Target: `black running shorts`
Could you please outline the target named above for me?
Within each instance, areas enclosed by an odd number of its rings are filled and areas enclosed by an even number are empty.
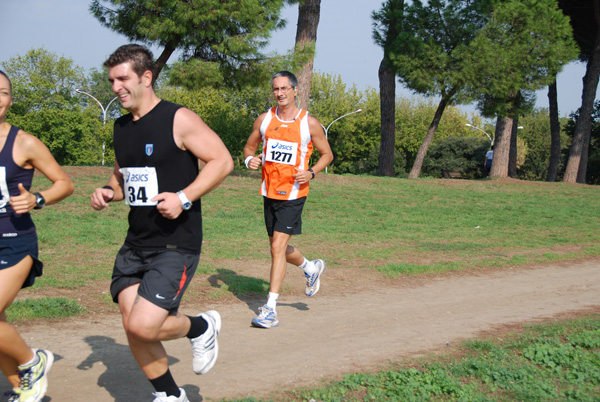
[[[36,278],[42,275],[43,271],[43,264],[38,257],[38,238],[36,232],[11,238],[2,238],[0,245],[0,270],[14,266],[28,256],[32,256],[33,264],[29,274],[23,283],[22,288],[33,286]]]
[[[161,250],[153,251],[132,249],[125,244],[118,252],[115,262],[110,290],[114,302],[118,304],[118,294],[127,287],[139,283],[138,295],[158,306],[171,312],[177,312],[182,297],[196,271],[200,255],[180,250]]]
[[[276,231],[292,235],[299,235],[302,231],[302,221],[301,217],[306,197],[294,200],[277,200],[264,197],[264,213],[266,229],[269,237],[273,237],[273,232]]]

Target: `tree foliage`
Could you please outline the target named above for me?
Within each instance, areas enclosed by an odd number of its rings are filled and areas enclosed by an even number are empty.
[[[520,117],[519,122],[524,128],[519,131],[519,138],[523,140],[527,150],[524,156],[524,162],[520,167],[518,171],[518,177],[522,179],[531,180],[545,180],[548,167],[550,162],[551,150],[551,137],[548,135],[550,131],[550,123],[547,109],[536,109],[531,113]],[[560,142],[563,146],[562,151],[563,157],[559,162],[558,169],[563,170],[566,161],[564,157],[565,152],[567,152],[570,141],[569,137],[561,129],[561,137]],[[562,127],[566,126],[568,119],[564,118],[559,123]]]
[[[155,63],[155,77],[159,76],[160,72],[175,51],[180,52],[182,61],[197,60],[193,65],[179,64],[173,68],[179,72],[174,73],[174,78],[189,78],[197,74],[193,82],[228,84],[233,86],[264,79],[260,74],[266,71],[259,66],[267,58],[260,51],[267,45],[272,31],[285,27],[285,21],[280,18],[280,12],[285,0],[93,0],[90,7],[91,13],[105,26],[126,36],[132,41],[159,46],[163,49]]]
[[[524,92],[523,97],[528,98],[528,94],[552,83],[557,73],[577,55],[577,47],[572,37],[572,30],[569,24],[569,20],[558,8],[556,0],[507,0],[496,2],[491,18],[485,27],[478,34],[472,45],[472,50],[465,61],[470,65],[468,80],[470,86],[481,95],[480,109],[487,115],[509,115],[514,112],[514,99],[520,92]],[[532,102],[519,102],[525,104]]]
[[[489,147],[489,143],[486,139],[470,137],[449,137],[439,140],[431,146],[428,154],[423,163],[423,173],[429,176],[441,178],[444,170],[460,171],[463,177],[471,179],[478,179],[484,177],[483,163],[485,158],[485,154]]]
[[[23,114],[28,112],[45,108],[72,109],[80,102],[74,90],[85,86],[86,80],[83,69],[75,65],[71,59],[60,57],[42,48],[29,50],[24,56],[17,55],[3,63],[4,69],[8,74],[13,84],[14,105],[11,111],[16,114]]]
[[[75,65],[71,59],[60,57],[43,49],[32,49],[23,56],[18,55],[3,63],[3,68],[11,78],[13,85],[14,103],[7,116],[7,120],[12,124],[40,138],[50,150],[58,162],[65,165],[80,164],[99,164],[102,159],[102,143],[108,136],[103,129],[97,105],[89,105],[96,108],[86,112],[82,107],[87,103],[74,90],[86,87],[87,82],[82,68]]]

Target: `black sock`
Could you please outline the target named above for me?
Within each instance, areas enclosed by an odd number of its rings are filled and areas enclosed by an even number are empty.
[[[191,339],[198,337],[205,333],[208,328],[208,324],[205,319],[199,316],[194,317],[188,316],[190,320],[191,325],[190,326],[190,330],[186,336]]]
[[[179,397],[180,393],[179,388],[175,382],[169,369],[164,373],[164,374],[154,379],[150,380],[151,383],[157,392],[165,392],[167,396],[172,396]]]

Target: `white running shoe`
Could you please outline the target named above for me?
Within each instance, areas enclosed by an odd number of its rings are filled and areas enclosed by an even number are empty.
[[[310,297],[316,295],[320,288],[320,277],[326,269],[326,265],[325,261],[321,259],[318,259],[311,262],[316,266],[317,270],[314,274],[310,275],[305,275],[307,282],[305,292],[306,296]]]
[[[221,318],[219,313],[215,310],[211,310],[198,315],[208,323],[208,327],[205,333],[196,338],[190,339],[193,353],[193,369],[196,374],[205,374],[212,369],[216,362],[219,350],[217,337],[221,329]]]
[[[155,398],[153,402],[189,402],[189,399],[188,399],[184,389],[183,388],[179,388],[180,392],[180,396],[179,397],[171,396],[167,396],[165,392],[160,392],[154,393],[152,394],[156,397]]]
[[[253,318],[251,323],[253,327],[265,328],[269,328],[278,326],[279,324],[276,311],[266,305],[262,306],[264,307],[259,307],[259,314],[257,317]]]

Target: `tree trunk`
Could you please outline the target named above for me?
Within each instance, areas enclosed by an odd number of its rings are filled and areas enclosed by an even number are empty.
[[[557,90],[556,79],[549,87],[548,91],[549,107],[550,130],[551,138],[551,146],[549,162],[546,181],[551,182],[556,181],[560,157],[560,127],[558,111]]]
[[[396,85],[394,72],[386,67],[385,59],[381,61],[378,74],[379,78],[380,94],[381,122],[381,135],[378,170],[378,175],[385,176],[394,176],[395,131],[395,91]]]
[[[154,85],[166,63],[177,47],[179,42],[169,41],[165,46],[161,54],[158,59],[154,62],[153,77],[152,85]]]
[[[517,159],[518,153],[517,144],[518,116],[513,119],[511,131],[510,141],[509,158],[508,173],[509,177],[513,178],[517,178]]]
[[[503,117],[498,116],[495,130],[494,151],[490,173],[490,177],[504,178],[508,177],[508,171],[511,135],[513,123],[513,119],[507,116]]]
[[[320,8],[321,0],[302,0],[299,4],[299,9],[298,22],[296,36],[296,49],[301,50],[310,44],[315,44],[317,39],[317,32],[320,16]],[[301,70],[296,75],[299,83],[298,92],[298,104],[300,108],[307,110],[309,103],[313,70],[314,55],[303,65]]]
[[[594,45],[593,53],[586,67],[586,73],[583,79],[582,104],[576,124],[568,161],[563,180],[564,182],[575,183],[573,182],[584,183],[586,174],[587,164],[587,152],[590,140],[593,108],[594,101],[600,76],[600,29],[597,29]]]
[[[426,136],[422,144],[419,149],[414,163],[410,173],[408,177],[410,179],[415,179],[419,177],[424,159],[424,158],[433,139],[436,130],[438,126],[444,111],[446,107],[451,96],[449,97],[442,97],[434,116],[432,123],[431,123]],[[494,157],[495,160],[495,154]]]

